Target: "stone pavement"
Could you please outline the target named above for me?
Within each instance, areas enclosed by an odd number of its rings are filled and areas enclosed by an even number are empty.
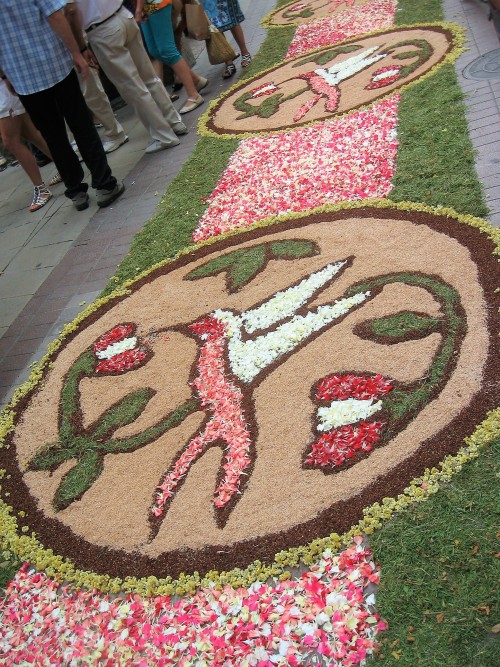
[[[127,188],[123,196],[111,207],[99,211],[93,197],[89,209],[77,213],[62,194],[64,187],[61,183],[53,188],[55,196],[47,206],[32,215],[25,210],[31,199],[32,186],[20,168],[9,168],[0,174],[0,199],[2,210],[0,225],[0,404],[6,404],[17,385],[28,377],[31,364],[42,357],[48,345],[71,320],[99,295],[129,249],[133,238],[155,211],[158,201],[190,155],[198,139],[196,132],[197,121],[203,107],[183,117],[191,131],[177,148],[147,156],[143,154],[150,137],[127,106],[117,111],[117,116],[130,138],[129,142],[108,157],[115,176],[124,180]],[[464,25],[468,33],[470,50],[458,60],[456,67],[460,82],[467,95],[468,119],[472,139],[477,149],[477,172],[483,184],[493,224],[500,225],[500,66],[496,70],[494,79],[467,79],[463,72],[472,61],[500,47],[494,21],[488,21],[488,7],[479,0],[444,0],[446,19]],[[246,17],[244,25],[245,35],[250,51],[256,54],[266,33],[259,25],[260,19],[274,7],[275,0],[239,0]],[[211,67],[204,51],[197,60],[196,71],[210,79],[210,85],[203,94],[207,100],[214,98],[236,81],[222,82],[222,66]],[[55,170],[52,164],[41,170],[47,181]]]

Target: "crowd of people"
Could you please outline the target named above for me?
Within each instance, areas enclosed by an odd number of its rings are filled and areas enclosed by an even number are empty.
[[[62,180],[66,194],[78,211],[89,207],[88,187],[80,160],[88,167],[99,208],[108,206],[124,192],[125,186],[114,177],[106,156],[129,140],[116,118],[98,73],[103,72],[126,103],[131,106],[150,135],[151,142],[145,150],[149,154],[176,146],[188,131],[181,115],[191,112],[205,102],[201,92],[208,84],[208,80],[192,70],[182,53],[181,40],[185,25],[184,4],[190,0],[22,0],[1,0],[2,37],[0,44],[0,133],[3,146],[21,166],[33,184],[33,198],[29,211],[37,211],[53,197],[49,187]],[[251,63],[241,24],[244,17],[237,0],[199,0],[212,24],[222,32],[230,30],[240,50],[242,68]],[[175,97],[166,90],[163,74],[163,65],[171,67],[177,91],[184,87],[187,98],[178,111],[173,104]],[[47,184],[42,180],[36,151],[55,164],[57,172]],[[222,78],[229,78],[237,71],[233,61],[228,61]],[[103,128],[103,142],[95,128],[101,124]]]

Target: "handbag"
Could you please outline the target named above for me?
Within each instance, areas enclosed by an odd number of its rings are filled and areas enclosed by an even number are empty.
[[[198,3],[185,3],[186,29],[188,36],[193,39],[202,41],[209,38],[209,28],[210,22],[204,11],[203,7]]]
[[[219,32],[217,28],[210,23],[209,30],[209,39],[206,39],[206,46],[209,62],[214,65],[232,61],[238,56],[227,40],[223,33]]]

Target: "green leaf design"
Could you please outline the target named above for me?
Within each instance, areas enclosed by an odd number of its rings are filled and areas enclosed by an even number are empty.
[[[442,318],[434,317],[415,312],[404,311],[396,314],[370,320],[362,323],[355,328],[354,333],[363,339],[374,340],[379,343],[392,344],[402,342],[406,340],[413,340],[425,337],[437,331],[441,330],[443,323]]]
[[[279,241],[271,243],[270,246],[271,255],[275,258],[294,259],[309,257],[319,253],[319,248],[314,242],[306,240],[291,240],[287,241]]]
[[[115,404],[107,411],[94,428],[89,430],[89,434],[93,440],[100,440],[109,439],[119,427],[125,426],[135,421],[142,413],[150,399],[154,396],[155,392],[152,388],[142,388],[129,394]]]
[[[271,96],[266,97],[259,105],[252,105],[248,104],[249,100],[254,99],[252,94],[248,92],[243,94],[235,100],[234,105],[235,109],[242,112],[237,118],[239,120],[245,119],[250,117],[257,116],[261,118],[269,118],[277,112],[281,103],[289,99],[289,97],[285,98],[282,93],[277,93]]]
[[[247,284],[260,272],[264,269],[270,259],[283,259],[287,260],[313,256],[319,252],[317,244],[308,240],[290,240],[260,244],[247,249],[237,250],[216,258],[196,268],[186,275],[185,279],[192,280],[216,275],[227,270],[227,289],[229,293],[234,293]]]
[[[296,12],[294,13],[290,10],[287,11],[283,13],[283,18],[289,19],[302,18],[309,18],[313,16],[314,16],[314,12],[309,8],[305,8],[300,12]]]
[[[34,456],[30,461],[27,467],[28,471],[53,471],[64,462],[74,457],[76,454],[67,448],[61,448],[60,443],[54,443],[45,447]]]
[[[433,52],[433,48],[427,40],[408,40],[402,41],[394,45],[388,52],[396,59],[403,60],[416,57],[418,59],[413,63],[402,67],[399,74],[399,78],[404,78],[410,74],[430,58]],[[408,51],[398,54],[393,52],[393,50],[402,46],[413,46],[420,50],[416,51]]]
[[[66,508],[74,501],[80,498],[87,491],[100,475],[103,469],[103,461],[99,452],[92,450],[88,450],[82,456],[78,462],[63,478],[56,492],[54,500],[55,510],[60,511]]]
[[[238,261],[233,264],[228,274],[228,282],[230,286],[230,292],[235,292],[239,288],[253,279],[264,267],[267,263],[266,258],[266,247],[262,245],[254,248],[244,254]]]

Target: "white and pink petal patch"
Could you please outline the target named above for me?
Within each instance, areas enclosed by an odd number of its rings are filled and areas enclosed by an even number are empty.
[[[397,113],[400,96],[396,94],[373,105],[368,109],[313,126],[284,133],[246,139],[240,143],[209,199],[209,205],[193,235],[193,241],[199,242],[237,228],[244,228],[269,216],[302,211],[329,203],[370,198],[385,198],[391,190],[397,155]]]
[[[345,8],[346,10],[335,15],[304,23],[298,26],[286,55],[287,59],[317,48],[335,44],[346,39],[390,27],[394,24],[394,18],[397,4],[397,0],[374,0],[370,3],[356,7]]]
[[[0,655],[9,655],[10,664],[39,666],[46,665],[99,665],[129,667],[207,665],[255,665],[259,667],[317,665],[322,659],[332,667],[349,667],[363,664],[373,650],[377,634],[388,627],[374,611],[375,595],[369,590],[379,582],[379,573],[369,549],[363,545],[361,538],[355,538],[355,543],[337,556],[326,550],[319,561],[297,579],[268,583],[256,582],[248,588],[206,588],[191,596],[176,600],[169,597],[143,597],[136,595],[115,598],[95,592],[65,588],[43,574],[33,572],[25,564],[9,584],[4,597],[0,601]]]

